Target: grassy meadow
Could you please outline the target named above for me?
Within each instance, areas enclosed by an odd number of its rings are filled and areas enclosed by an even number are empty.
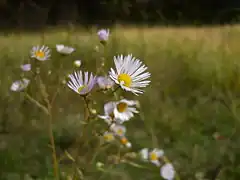
[[[76,179],[99,180],[111,179],[122,180],[150,180],[161,179],[159,168],[149,163],[130,157],[129,161],[115,162],[117,157],[130,152],[137,152],[143,148],[159,148],[164,150],[166,155],[170,159],[179,175],[181,180],[240,180],[240,36],[240,26],[218,27],[192,28],[193,27],[175,28],[168,27],[154,28],[117,27],[110,31],[111,35],[106,48],[101,45],[96,34],[96,29],[85,31],[77,28],[68,30],[51,30],[41,33],[24,33],[1,35],[0,58],[0,148],[0,179],[6,180],[31,179],[54,179],[53,174],[51,151],[49,147],[48,126],[48,117],[42,112],[40,108],[25,98],[23,92],[11,92],[10,87],[13,81],[20,79],[22,75],[19,65],[35,61],[29,58],[29,52],[32,46],[44,44],[52,48],[52,58],[48,61],[40,62],[41,69],[40,73],[48,94],[52,100],[52,114],[53,128],[62,179],[71,179],[72,174],[78,174]],[[106,73],[113,65],[113,56],[120,54],[128,55],[129,53],[143,61],[148,66],[148,70],[151,74],[151,85],[144,89],[145,93],[139,96],[123,91],[117,92],[122,96],[140,101],[140,113],[130,121],[126,123],[128,137],[132,144],[132,148],[120,150],[116,144],[100,146],[99,139],[92,135],[93,129],[99,129],[103,124],[100,119],[96,120],[88,126],[84,126],[83,108],[84,102],[79,96],[62,83],[67,74],[79,69],[95,73],[104,56]],[[95,92],[91,96],[92,102],[91,107],[103,115],[103,104],[113,99],[112,94]],[[32,80],[26,91],[35,99],[44,104],[38,82],[32,79],[32,73],[23,73]],[[76,48],[76,52],[68,56],[60,56],[55,49],[55,44],[64,44]],[[79,161],[73,162],[63,153],[67,151]],[[78,59],[82,60],[82,66],[77,68],[73,66],[73,62]],[[104,168],[100,169],[96,166],[96,162],[104,162]],[[84,131],[86,136],[81,136]]]

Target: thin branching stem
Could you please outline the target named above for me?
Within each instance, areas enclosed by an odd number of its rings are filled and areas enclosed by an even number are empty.
[[[25,97],[34,104],[41,109],[42,109],[45,114],[49,115],[49,112],[47,108],[35,99],[28,94],[29,93],[24,93]]]
[[[48,95],[46,91],[46,88],[39,75],[39,80],[41,91],[43,98],[45,101],[47,105],[48,117],[48,132],[51,146],[52,152],[53,165],[54,171],[54,175],[56,180],[59,180],[59,170],[57,157],[56,152],[56,148],[54,138],[52,122],[53,122],[52,113],[52,108],[51,103],[48,98]]]
[[[54,172],[56,180],[59,180],[59,173],[58,162],[56,154],[56,150],[54,138],[53,132],[52,121],[51,106],[49,106],[50,104],[49,102],[48,108],[49,112],[48,125],[48,130],[50,141],[52,148],[52,155],[54,166]]]

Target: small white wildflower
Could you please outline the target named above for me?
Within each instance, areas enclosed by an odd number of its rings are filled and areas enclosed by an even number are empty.
[[[137,59],[130,54],[130,55],[123,57],[123,55],[118,56],[114,57],[114,61],[116,70],[115,71],[112,67],[109,73],[110,78],[115,82],[115,83],[120,85],[123,90],[129,91],[137,95],[144,92],[143,90],[142,90],[138,88],[143,88],[149,85],[150,81],[151,80],[147,80],[150,76],[150,72],[145,72],[148,68],[144,65],[142,63],[139,59]]]
[[[125,135],[126,131],[126,127],[122,125],[112,124],[112,126],[110,126],[110,130],[113,132],[115,132],[113,133],[120,137],[126,136]]]
[[[160,163],[159,158],[163,156],[164,155],[164,151],[159,149],[156,149],[156,148],[152,150],[149,154],[149,158],[150,162],[151,162],[157,166],[160,166]]]
[[[29,79],[23,78],[22,80],[18,80],[12,83],[11,87],[10,88],[11,92],[12,91],[18,92],[23,90],[29,85],[30,81]]]
[[[82,71],[77,71],[79,72],[74,72],[74,73],[69,75],[70,80],[68,82],[67,86],[77,93],[81,95],[85,95],[89,93],[93,88],[96,83],[96,76],[93,76],[92,72],[90,75],[90,77],[88,72],[83,73]]]
[[[31,69],[31,64],[24,64],[19,67],[23,70],[21,71],[30,71]]]
[[[149,156],[149,152],[148,148],[143,148],[139,153],[140,156],[142,160],[147,161]]]
[[[112,132],[108,132],[108,131],[104,133],[103,137],[106,142],[110,142],[114,140],[115,138],[114,134]]]
[[[81,60],[75,60],[74,62],[74,66],[79,67],[80,67],[82,63],[81,64]]]
[[[109,29],[103,29],[99,30],[97,34],[98,34],[99,40],[103,43],[104,43],[108,40],[110,32]]]
[[[46,46],[44,45],[42,46],[34,46],[31,51],[30,53],[32,58],[34,58],[40,61],[44,61],[49,59],[51,54],[50,55],[51,50]]]
[[[114,109],[114,115],[117,119],[121,119],[123,121],[127,121],[134,116],[134,113],[138,113],[138,112],[135,107],[132,106],[136,105],[136,102],[135,101],[125,100],[127,99],[124,99],[120,100],[120,101],[116,103],[116,107]]]
[[[163,165],[160,170],[160,173],[163,178],[167,180],[173,180],[175,175],[175,171],[173,165],[171,163],[167,163]]]
[[[68,55],[74,52],[75,50],[75,48],[63,45],[64,44],[57,44],[56,47],[57,52],[62,53],[60,54]]]
[[[110,125],[110,124],[114,123],[121,124],[124,122],[122,119],[116,118],[114,114],[114,110],[116,107],[116,102],[110,101],[112,102],[109,102],[105,104],[104,105],[104,115],[98,115],[99,118],[103,119],[106,123]]]

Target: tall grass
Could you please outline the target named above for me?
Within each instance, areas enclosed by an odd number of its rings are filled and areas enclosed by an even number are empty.
[[[207,179],[223,179],[234,180],[240,178],[240,156],[239,152],[240,140],[239,136],[240,124],[240,100],[239,96],[240,84],[240,67],[239,58],[240,26],[226,27],[186,28],[131,28],[117,27],[111,31],[111,37],[105,54],[107,58],[106,65],[106,71],[113,65],[113,55],[131,53],[146,63],[151,73],[151,84],[143,95],[139,97],[141,105],[141,114],[128,123],[128,135],[133,145],[133,152],[145,147],[163,148],[172,161],[180,175],[181,179],[199,179],[202,175]],[[47,179],[52,179],[51,151],[48,146],[47,124],[46,117],[39,109],[23,98],[20,94],[11,92],[9,88],[12,82],[20,77],[19,65],[31,61],[28,57],[30,48],[34,45],[45,44],[52,48],[57,44],[61,43],[73,46],[78,50],[70,56],[61,58],[56,52],[52,52],[55,57],[43,65],[44,79],[51,97],[58,91],[52,109],[54,134],[57,148],[57,156],[63,157],[65,149],[74,154],[80,149],[79,158],[82,166],[80,168],[86,179],[132,179],[147,180],[160,178],[158,169],[150,165],[148,169],[141,169],[130,164],[123,163],[116,165],[112,162],[112,151],[105,151],[100,149],[90,163],[88,155],[82,157],[81,154],[91,154],[96,144],[96,140],[90,137],[86,146],[77,138],[83,129],[81,124],[83,103],[74,93],[70,93],[66,85],[59,84],[66,74],[73,72],[73,61],[80,58],[83,63],[82,70],[94,71],[99,64],[101,52],[96,52],[96,46],[101,47],[96,35],[96,29],[92,29],[90,33],[77,28],[68,31],[62,30],[57,30],[36,34],[13,34],[6,36],[1,36],[0,71],[1,124],[2,132],[0,136],[0,178],[5,179],[17,179],[29,175]],[[74,164],[65,157],[60,165],[61,173],[70,174]],[[109,166],[103,172],[96,168],[96,162],[106,160]],[[101,96],[96,96],[96,101],[100,102],[94,108],[101,112],[103,103],[108,100]],[[40,91],[33,85],[28,91],[38,99]],[[135,98],[128,94],[123,94],[130,98]]]

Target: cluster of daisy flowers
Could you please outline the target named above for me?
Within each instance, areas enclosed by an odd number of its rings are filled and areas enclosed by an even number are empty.
[[[131,147],[131,144],[126,137],[126,127],[122,124],[127,121],[128,121],[133,117],[135,113],[139,113],[138,112],[135,106],[139,103],[136,101],[129,100],[125,99],[123,99],[119,101],[111,101],[105,104],[104,107],[104,115],[99,115],[98,117],[102,119],[108,124],[109,130],[104,133],[104,139],[108,142],[110,142],[118,138],[121,143],[125,146],[129,148]]]
[[[39,61],[46,61],[50,59],[51,57],[51,49],[47,46],[43,45],[43,46],[36,45],[38,46],[33,46],[30,52],[30,58],[35,59]],[[12,91],[20,92],[27,88],[30,82],[30,80],[25,77],[24,77],[19,80],[14,81],[11,86],[10,89]],[[56,51],[59,53],[63,55],[67,55],[72,54],[75,50],[75,48],[63,45],[64,44],[57,44],[56,47]],[[29,64],[24,64],[20,65],[20,69],[24,72],[27,72],[32,70],[32,64],[28,63]],[[74,62],[74,66],[79,67],[81,66],[81,61],[79,60],[75,60]]]
[[[68,79],[67,86],[73,91],[85,99],[94,89],[96,85],[102,90],[111,90],[114,94],[116,89],[121,89],[124,91],[129,92],[137,96],[144,93],[143,88],[147,87],[150,83],[149,79],[151,75],[147,70],[146,65],[140,60],[136,58],[131,54],[125,55],[117,55],[113,57],[115,68],[110,68],[108,74],[103,76],[97,76],[90,72],[79,70],[77,70],[68,75]],[[139,113],[137,109],[139,102],[135,100],[129,100],[124,98],[120,99],[116,98],[116,100],[107,102],[104,106],[104,114],[96,116],[106,123],[108,127],[102,135],[105,142],[111,142],[117,140],[124,147],[130,148],[133,146],[126,135],[127,129],[123,124],[133,118],[135,114]],[[162,150],[154,149],[150,151],[146,149],[141,150],[140,154],[143,160],[151,162],[161,168],[161,176],[165,179],[169,180],[174,179],[175,172],[172,164],[166,163],[161,166],[161,159],[164,153]],[[49,47],[45,46],[34,46],[30,52],[30,57],[40,61],[48,61],[51,57],[51,51]],[[10,89],[13,91],[22,91],[28,86],[31,81],[24,77],[20,80],[16,81],[12,84]],[[64,55],[68,55],[74,52],[76,49],[60,44],[56,45],[56,51]],[[109,30],[103,29],[97,32],[101,44],[106,45],[110,35]],[[23,64],[20,68],[24,71],[31,71],[31,64]],[[81,61],[77,60],[73,62],[75,66],[80,67],[81,65]],[[116,87],[114,91],[114,86]]]

